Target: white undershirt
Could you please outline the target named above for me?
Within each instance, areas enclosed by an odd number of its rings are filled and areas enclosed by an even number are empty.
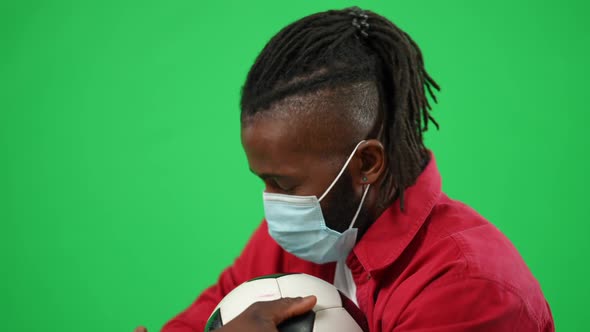
[[[334,282],[334,286],[358,306],[356,294],[356,285],[355,285],[351,270],[348,267],[344,261],[338,261],[336,265]]]

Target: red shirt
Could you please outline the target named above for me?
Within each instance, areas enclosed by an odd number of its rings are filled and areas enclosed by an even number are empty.
[[[370,227],[348,256],[346,263],[352,272],[356,287],[359,307],[365,313],[371,331],[418,331],[422,332],[467,331],[555,331],[552,315],[538,283],[513,245],[498,229],[469,207],[446,196],[441,190],[441,178],[433,157],[414,185],[405,191],[405,212],[401,212],[398,201],[389,207]],[[217,283],[203,292],[191,306],[164,326],[162,332],[202,332],[212,310],[225,295],[241,283],[261,275],[276,273],[303,272],[333,283],[336,263],[320,265],[304,261],[284,251],[268,234],[267,225],[263,221],[233,265],[223,271]]]

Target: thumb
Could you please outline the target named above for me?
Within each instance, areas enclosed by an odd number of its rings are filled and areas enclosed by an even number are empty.
[[[134,330],[134,332],[147,332],[147,329],[145,327],[141,326],[137,327]]]
[[[273,321],[277,325],[284,321],[288,319],[305,313],[313,309],[318,299],[314,296],[308,296],[303,298],[283,298],[276,301],[275,306],[276,310],[274,310]]]

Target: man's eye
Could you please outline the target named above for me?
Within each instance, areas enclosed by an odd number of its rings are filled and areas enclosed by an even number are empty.
[[[290,184],[275,180],[274,182],[277,189],[284,192],[284,193],[289,194],[293,193],[296,187],[295,185]]]
[[[294,193],[297,186],[283,181],[272,178],[263,179],[263,180],[267,189],[268,189],[286,194],[290,194]]]
[[[291,188],[283,189],[282,190],[287,194],[292,195],[295,191],[296,187],[289,187]]]
[[[287,189],[275,180],[271,179],[266,179],[268,180],[264,180],[265,185],[269,188],[273,190],[278,191],[286,192],[287,190]]]
[[[294,187],[275,181],[276,184],[279,189],[285,192],[290,192]]]

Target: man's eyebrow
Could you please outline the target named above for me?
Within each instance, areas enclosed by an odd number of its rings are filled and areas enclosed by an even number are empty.
[[[257,174],[254,170],[250,169],[249,168],[250,172],[264,180],[271,178],[289,178],[289,176],[276,174],[268,173]]]

